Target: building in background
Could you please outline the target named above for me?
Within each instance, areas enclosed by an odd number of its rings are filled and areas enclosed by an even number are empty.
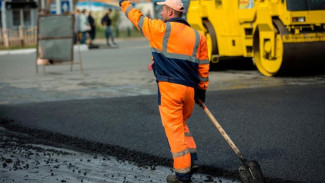
[[[33,27],[37,26],[37,19],[38,13],[42,11],[44,12],[48,12],[52,14],[60,14],[68,12],[73,12],[73,0],[0,0],[0,25],[1,29],[14,29],[20,26],[24,28]]]
[[[73,8],[73,4],[75,0],[0,0],[0,47],[19,46],[34,45],[36,41],[37,29],[37,19],[39,14],[64,14],[72,12]],[[50,7],[53,2],[54,6]],[[50,9],[54,7],[54,10]]]
[[[0,0],[1,2],[1,14],[0,12],[1,20],[1,28],[5,28],[10,29],[18,28],[19,26],[26,27],[32,27],[37,25],[38,7],[38,2],[33,0]]]

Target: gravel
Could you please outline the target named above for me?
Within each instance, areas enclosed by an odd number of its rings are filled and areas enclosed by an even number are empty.
[[[56,138],[52,137],[44,139],[45,136],[34,131],[34,135],[10,130],[0,126],[0,152],[1,156],[0,177],[0,182],[34,182],[32,183],[43,182],[51,183],[58,182],[108,182],[112,183],[131,182],[165,182],[166,176],[174,173],[171,166],[159,165],[159,164],[171,164],[170,160],[159,159],[155,162],[152,157],[148,159],[153,159],[145,164],[147,159],[144,154],[138,154],[134,152],[119,148],[105,147],[112,150],[107,153],[102,153],[99,151],[105,149],[103,144],[97,144],[98,151],[80,148],[75,146],[66,145],[73,141],[76,145],[76,139],[70,140],[66,143],[53,141],[53,139],[62,139],[58,133]],[[238,180],[222,178],[221,176],[214,176],[209,174],[200,173],[193,175],[192,182],[239,182]],[[140,159],[145,159],[142,161],[129,161],[133,155]],[[12,121],[1,119],[1,125],[7,124]],[[121,154],[115,157],[107,154]]]

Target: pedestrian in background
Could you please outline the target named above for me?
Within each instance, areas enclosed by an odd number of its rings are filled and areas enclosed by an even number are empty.
[[[115,48],[117,45],[114,40],[114,37],[113,32],[111,27],[112,23],[112,21],[110,17],[111,12],[112,14],[112,9],[108,9],[107,13],[104,15],[101,21],[102,25],[106,26],[105,36],[106,38],[107,44],[108,46],[112,46],[109,42],[109,38],[111,38],[112,43]]]
[[[196,144],[192,136],[186,123],[193,111],[195,102],[200,104],[199,99],[204,102],[205,100],[205,92],[208,86],[209,64],[208,52],[206,38],[203,34],[192,28],[185,20],[181,18],[184,10],[183,4],[181,0],[168,0],[156,3],[163,6],[160,14],[163,20],[156,19],[154,20],[147,17],[139,10],[133,7],[131,3],[127,0],[120,0],[120,4],[121,8],[125,14],[136,27],[149,40],[152,52],[154,62],[153,71],[156,77],[158,84],[158,91],[159,109],[163,126],[170,146],[172,155],[174,161],[173,165],[176,175],[167,175],[167,182],[174,183],[191,182],[191,175],[197,167],[194,162],[197,160],[197,153]]]
[[[151,19],[151,13],[149,9],[146,15],[147,17]]]
[[[79,9],[75,9],[74,12],[74,16],[75,20],[74,25],[74,44],[76,44],[80,39],[79,40],[80,25],[80,11]]]
[[[94,18],[92,17],[92,13],[90,10],[88,16],[88,21],[91,28],[89,32],[87,33],[89,33],[89,37],[90,39],[89,43],[91,46],[94,39],[95,39],[96,33],[96,26]]]
[[[80,43],[82,44],[86,44],[87,38],[87,32],[91,29],[86,16],[86,11],[87,10],[83,9],[79,17],[80,21],[80,25],[81,39]]]

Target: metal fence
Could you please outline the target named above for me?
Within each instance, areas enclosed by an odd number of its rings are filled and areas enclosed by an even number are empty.
[[[24,28],[20,26],[18,28],[14,29],[10,29],[4,30],[0,28],[0,47],[7,47],[5,48],[12,47],[31,46],[32,46],[36,45],[37,37],[37,27]]]

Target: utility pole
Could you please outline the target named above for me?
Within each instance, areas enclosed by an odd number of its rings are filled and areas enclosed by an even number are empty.
[[[56,0],[56,14],[59,15],[61,14],[61,0]]]
[[[5,47],[9,47],[9,43],[7,29],[6,13],[6,3],[5,1],[7,0],[1,0],[2,6],[1,5],[2,21],[2,29],[3,33],[4,45]]]
[[[45,3],[46,3],[45,0],[41,0],[41,9],[44,10],[46,8]]]
[[[1,4],[2,2],[1,6],[2,20],[1,19],[2,23],[2,29],[7,29],[6,20],[6,12],[5,3],[6,5],[5,0],[1,0]]]

